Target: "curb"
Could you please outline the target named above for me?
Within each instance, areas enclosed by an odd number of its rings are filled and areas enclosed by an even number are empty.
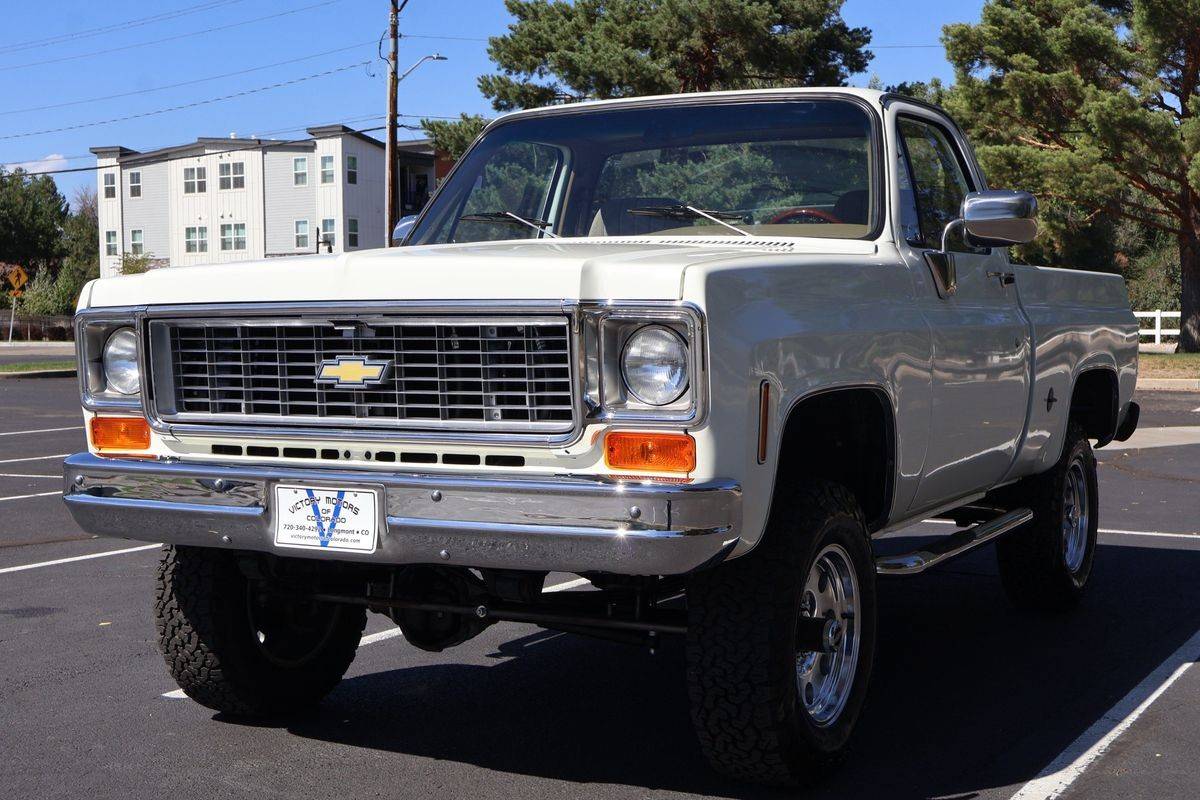
[[[65,369],[38,370],[19,372],[0,372],[0,379],[13,378],[47,378],[74,377],[77,371],[73,368]]]
[[[1139,378],[1136,385],[1137,391],[1200,391],[1200,379],[1179,379],[1157,378]]]
[[[10,342],[6,340],[0,342],[0,349],[7,348],[60,348],[64,349],[68,347],[74,349],[74,342],[69,340],[63,341],[48,341],[36,340],[32,341],[16,340]]]

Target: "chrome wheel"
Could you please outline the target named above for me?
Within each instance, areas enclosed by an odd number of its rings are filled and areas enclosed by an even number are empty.
[[[823,618],[833,622],[826,627],[825,652],[801,651],[796,654],[796,684],[801,705],[814,724],[823,727],[833,724],[842,712],[851,693],[858,664],[860,638],[857,616],[860,593],[856,574],[850,556],[840,545],[830,544],[818,554],[807,577],[803,591],[800,613],[802,617]]]
[[[1071,465],[1067,473],[1063,491],[1062,532],[1062,542],[1064,561],[1068,570],[1074,574],[1082,567],[1087,552],[1089,536],[1089,498],[1087,477],[1082,463],[1076,459]]]

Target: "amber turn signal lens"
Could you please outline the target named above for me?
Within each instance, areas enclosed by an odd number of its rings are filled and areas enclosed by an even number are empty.
[[[605,461],[608,468],[661,472],[692,472],[696,465],[695,441],[689,434],[680,433],[609,432],[605,441]]]
[[[93,445],[97,451],[104,452],[120,451],[125,452],[147,450],[150,445],[150,430],[146,419],[141,417],[94,417],[91,421],[91,436]]]

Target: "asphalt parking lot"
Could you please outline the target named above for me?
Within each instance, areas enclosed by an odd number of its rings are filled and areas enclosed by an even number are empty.
[[[410,648],[385,619],[374,615],[348,677],[312,716],[264,726],[237,723],[177,696],[156,648],[150,611],[157,550],[131,541],[91,538],[75,527],[59,498],[62,457],[84,447],[74,379],[0,380],[0,782],[0,794],[13,798],[288,797],[774,797],[783,795],[725,782],[708,771],[693,742],[684,691],[682,647],[669,640],[657,653],[504,623],[458,648],[436,655]],[[1200,649],[1200,394],[1142,393],[1142,430],[1128,447],[1101,450],[1101,542],[1089,598],[1078,612],[1049,619],[1017,614],[1004,601],[989,548],[920,577],[881,584],[881,636],[871,693],[850,761],[834,776],[799,796],[822,798],[1045,798],[1200,798],[1200,670],[1188,670]],[[929,525],[902,534],[907,538],[938,529]],[[552,576],[548,584],[562,584],[575,576]]]

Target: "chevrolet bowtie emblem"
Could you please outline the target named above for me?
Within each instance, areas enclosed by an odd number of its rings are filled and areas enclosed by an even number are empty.
[[[320,366],[317,377],[317,384],[332,384],[334,388],[351,389],[384,384],[391,376],[393,361],[386,359],[373,359],[366,356],[338,356],[332,359],[323,361]]]

